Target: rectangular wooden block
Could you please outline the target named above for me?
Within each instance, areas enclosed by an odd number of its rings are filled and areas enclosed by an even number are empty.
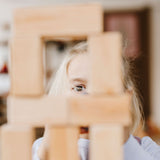
[[[32,150],[32,146],[34,138],[34,134],[32,129],[29,127],[23,126],[19,126],[3,125],[1,131],[1,160],[31,160]]]
[[[73,97],[68,100],[69,106],[69,120],[71,124],[73,124],[83,126],[83,125],[86,126],[97,123],[119,123],[126,126],[130,124],[131,120],[130,110],[131,104],[131,99],[130,95],[126,94],[122,94],[124,95],[100,96],[89,96]]]
[[[43,94],[44,92],[44,81],[43,54],[42,49],[43,51],[42,41],[39,37],[25,36],[24,37],[18,36],[20,37],[15,37],[12,39],[11,50],[11,65],[10,69],[11,85],[11,89],[10,93],[13,95],[28,96],[38,96]]]
[[[122,126],[118,125],[108,124],[101,124],[99,125],[94,125],[90,127],[90,147],[89,156],[91,160],[123,160],[123,130]]]
[[[68,112],[66,104],[66,99],[62,97],[44,96],[40,98],[19,98],[10,96],[8,99],[8,112],[7,110],[8,116],[8,122],[12,124],[17,124],[30,125],[36,127],[42,127],[48,124],[50,124],[63,125],[67,123],[68,117]]]
[[[78,145],[79,131],[78,127],[72,127],[69,126],[65,127],[54,127],[50,129],[49,134],[50,139],[49,142],[50,142],[49,147],[49,160],[54,160],[52,159],[59,160],[80,160],[78,153]]]
[[[40,98],[26,98],[8,97],[8,122],[12,124],[25,124],[37,127],[41,127],[47,124],[58,125],[72,124],[80,126],[85,125],[83,126],[90,125],[96,123],[120,123],[126,126],[130,124],[131,120],[130,114],[131,98],[129,94],[125,94],[120,96],[108,96],[96,97],[92,96],[72,97],[68,98],[60,97],[48,96],[44,96]]]
[[[26,34],[39,35],[46,37],[47,36],[72,36],[79,35],[77,36],[84,35],[85,36],[96,33],[99,33],[103,31],[103,14],[102,7],[98,4],[86,4],[84,5],[73,5],[59,6],[37,7],[18,9],[15,11],[14,18],[14,33],[17,35],[22,35]]]
[[[89,90],[91,94],[107,94],[122,93],[123,91],[122,77],[121,70],[122,66],[121,62],[122,44],[122,38],[120,33],[116,32],[106,32],[105,34],[101,34],[90,36],[88,41],[89,45],[90,65],[91,68],[89,86]]]

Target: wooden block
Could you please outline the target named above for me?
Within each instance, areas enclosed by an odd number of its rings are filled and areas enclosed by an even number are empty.
[[[88,41],[89,45],[90,65],[91,68],[89,86],[89,92],[92,94],[109,94],[122,93],[123,91],[123,86],[121,78],[121,67],[122,69],[121,62],[121,51],[122,53],[121,47],[122,47],[121,43],[122,39],[120,33],[116,32],[106,32],[108,33],[90,36]]]
[[[120,96],[105,96],[101,97],[87,96],[66,98],[62,97],[44,96],[40,98],[26,98],[8,97],[8,122],[12,124],[26,124],[34,126],[39,127],[43,126],[47,124],[62,125],[67,124],[84,125],[88,125],[96,123],[112,122],[113,123],[122,123],[123,125],[127,125],[131,122],[130,115],[131,98],[129,94],[125,94]]]
[[[125,94],[120,96],[108,96],[98,97],[90,96],[92,97],[87,96],[77,97],[66,98],[62,97],[44,96],[40,98],[26,98],[8,97],[8,122],[12,124],[21,124],[26,125],[24,124],[30,125],[36,127],[42,127],[47,124],[57,125],[61,125],[72,124],[80,126],[84,126],[96,123],[102,123],[106,122],[113,123],[121,123],[126,126],[130,123],[131,119],[130,114],[131,99],[130,95]]]
[[[98,125],[94,125],[90,127],[90,145],[89,156],[91,160],[112,160],[123,160],[123,130],[122,126],[118,125],[105,124],[102,124]]]
[[[8,99],[7,104],[8,102],[8,112],[7,110],[8,116],[8,122],[12,124],[17,124],[30,125],[36,127],[44,127],[44,125],[50,124],[63,125],[67,123],[68,112],[67,110],[66,103],[66,99],[62,97],[44,96],[40,98],[19,98],[10,96]]]
[[[52,159],[59,160],[81,160],[79,159],[78,150],[78,145],[79,131],[78,127],[72,127],[68,126],[70,127],[54,127],[50,129],[49,134],[50,139],[49,142],[50,142],[49,147],[50,148],[49,153],[49,160],[54,160]]]
[[[43,51],[42,44],[42,40],[38,37],[33,37],[28,36],[24,37],[15,37],[12,40],[11,53],[12,51],[11,58],[11,65],[10,69],[11,81],[11,91],[10,91],[12,95],[29,96],[38,96],[43,94],[44,92],[44,81],[43,54],[42,49]]]
[[[16,126],[4,125],[3,127],[2,125],[1,136],[1,160],[31,160],[32,146],[34,138],[34,134],[32,129],[30,127],[22,126]]]
[[[79,36],[81,35],[86,36],[92,34],[99,33],[103,31],[103,14],[102,7],[98,4],[84,4],[86,5],[55,6],[41,7],[37,7],[18,9],[15,11],[14,18],[14,33],[17,35],[25,35],[23,34],[32,35],[40,35],[45,37],[48,36]]]
[[[119,95],[105,96],[101,96],[97,97],[93,96],[89,96],[73,97],[68,100],[69,101],[68,104],[70,108],[69,111],[69,120],[71,124],[73,124],[81,126],[86,126],[97,123],[119,123],[127,126],[130,124],[131,120],[130,111],[131,103],[131,99],[130,95],[126,94],[125,94],[118,96]]]

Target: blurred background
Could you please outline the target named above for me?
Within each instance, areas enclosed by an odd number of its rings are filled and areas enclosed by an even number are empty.
[[[13,12],[15,8],[25,7],[32,6],[39,6],[82,3],[97,2],[101,3],[105,11],[104,16],[104,31],[120,31],[124,38],[124,45],[126,49],[124,54],[131,59],[134,67],[134,76],[136,80],[136,84],[139,91],[142,102],[145,118],[146,123],[145,128],[145,133],[153,138],[158,142],[160,142],[160,52],[160,1],[156,0],[133,0],[135,1],[127,0],[99,0],[97,1],[83,0],[25,0],[0,0],[0,126],[7,121],[6,116],[6,98],[9,93],[10,88],[9,69],[9,57],[10,55],[9,42],[12,35],[12,26]],[[59,65],[67,50],[73,45],[78,42],[74,41],[60,41],[50,41],[46,42],[45,46],[46,58],[46,91],[47,93],[50,84],[49,80],[54,73],[56,69]]]

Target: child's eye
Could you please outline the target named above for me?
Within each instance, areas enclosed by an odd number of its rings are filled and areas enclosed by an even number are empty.
[[[76,92],[81,92],[85,91],[86,87],[85,89],[85,86],[82,85],[78,85],[72,88],[72,90],[74,90]]]

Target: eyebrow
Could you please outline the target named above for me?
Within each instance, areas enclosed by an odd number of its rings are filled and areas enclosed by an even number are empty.
[[[74,78],[69,81],[74,82],[81,82],[86,83],[88,82],[84,79],[80,78]]]

